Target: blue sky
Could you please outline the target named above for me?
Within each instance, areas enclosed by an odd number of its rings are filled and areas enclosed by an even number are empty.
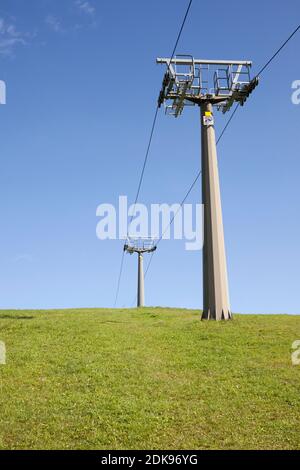
[[[96,237],[96,207],[103,202],[117,204],[119,195],[126,195],[133,202],[164,68],[155,64],[155,57],[170,55],[188,1],[142,1],[2,0],[0,6],[0,79],[7,83],[7,104],[0,107],[1,137],[1,183],[0,308],[36,308],[103,307],[113,305],[122,247],[121,241],[99,241]],[[299,60],[300,38],[299,33],[264,74],[261,83],[244,108],[240,109],[218,148],[231,303],[233,312],[253,313],[300,313],[299,279],[300,275],[300,255],[299,140],[300,106],[291,104],[292,82],[300,78]],[[177,52],[205,58],[253,60],[255,73],[299,23],[300,5],[297,0],[287,2],[253,1],[251,7],[232,1],[210,3],[194,0]],[[140,198],[145,203],[180,202],[200,168],[200,136],[198,110],[191,107],[177,120],[160,113]],[[201,252],[186,252],[183,241],[162,241],[156,254],[146,281],[146,304],[202,308]],[[131,306],[135,295],[137,271],[136,259],[127,255],[125,261],[119,299],[119,306]],[[187,202],[200,202],[200,182]],[[216,131],[220,132],[227,118],[218,113]]]

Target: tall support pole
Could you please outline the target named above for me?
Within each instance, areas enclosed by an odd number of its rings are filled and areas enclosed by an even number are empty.
[[[137,303],[137,307],[143,307],[145,303],[144,286],[144,279],[143,260],[143,253],[139,252],[138,253],[138,288]]]
[[[204,237],[203,260],[203,310],[202,319],[227,320],[232,317],[229,304],[228,285],[226,260],[220,190],[215,132],[213,123],[205,122],[205,118],[210,115],[213,116],[213,107],[210,102],[206,101],[201,104],[202,164],[202,202],[204,205]]]

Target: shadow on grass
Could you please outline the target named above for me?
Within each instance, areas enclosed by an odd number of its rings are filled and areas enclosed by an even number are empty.
[[[32,316],[16,316],[4,314],[0,314],[0,320],[2,319],[19,320],[27,320],[35,318]]]

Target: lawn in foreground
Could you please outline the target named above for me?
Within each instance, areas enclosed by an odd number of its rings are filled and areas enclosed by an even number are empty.
[[[291,364],[291,343],[300,337],[300,317],[284,315],[236,315],[233,322],[220,323],[199,321],[199,312],[176,309],[145,308],[126,310],[0,311],[0,340],[7,344],[7,365],[0,366],[0,449],[257,449],[300,449],[300,367]]]

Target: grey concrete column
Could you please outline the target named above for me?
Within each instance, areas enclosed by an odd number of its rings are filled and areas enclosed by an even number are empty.
[[[142,253],[138,253],[138,286],[137,305],[139,307],[143,307],[145,303],[144,286],[144,279],[143,260],[143,255]]]
[[[203,260],[203,310],[202,319],[227,320],[231,318],[228,290],[227,268],[226,261],[224,237],[220,190],[215,133],[213,123],[208,125],[203,122],[207,112],[213,114],[213,106],[209,103],[203,103],[201,107],[202,151],[202,202],[204,205],[204,237]]]

